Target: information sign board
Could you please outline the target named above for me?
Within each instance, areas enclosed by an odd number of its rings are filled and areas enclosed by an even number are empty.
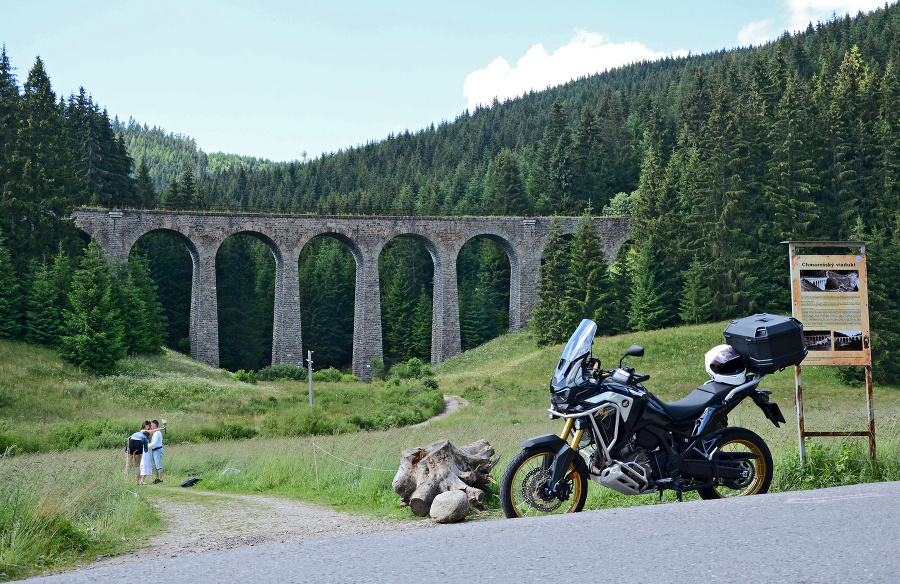
[[[803,323],[805,341],[809,352],[802,365],[871,365],[871,355],[865,254],[850,255],[791,255],[791,266],[793,315]]]

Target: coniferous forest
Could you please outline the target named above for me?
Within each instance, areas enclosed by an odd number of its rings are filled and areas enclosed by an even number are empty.
[[[610,266],[604,263],[596,241],[583,229],[572,238],[554,238],[544,256],[533,328],[540,343],[562,342],[580,317],[593,317],[608,334],[711,321],[761,312],[790,311],[786,240],[867,240],[876,379],[898,380],[896,321],[900,291],[890,285],[899,275],[900,170],[900,6],[892,5],[868,14],[840,17],[760,46],[635,64],[463,113],[456,119],[332,153],[285,162],[200,151],[192,138],[108,117],[84,91],[57,100],[38,60],[21,90],[4,52],[0,81],[2,228],[14,270],[26,275],[31,261],[50,263],[59,252],[76,257],[85,246],[60,218],[78,204],[333,214],[453,215],[541,215],[624,214],[633,217],[633,237]],[[256,370],[268,363],[271,345],[274,263],[267,247],[249,236],[237,236],[224,245],[217,260],[222,366]],[[304,347],[316,350],[323,366],[346,366],[350,359],[355,262],[338,241],[318,237],[303,252],[300,265]],[[386,248],[380,261],[385,360],[389,363],[430,355],[432,265],[426,249],[414,240],[399,238]],[[479,238],[460,252],[458,271],[463,349],[474,347],[508,328],[509,263],[497,244]],[[186,350],[191,261],[180,243],[161,234],[142,237],[133,254],[145,257],[166,319],[165,344]],[[28,334],[27,317],[19,317],[20,334]]]

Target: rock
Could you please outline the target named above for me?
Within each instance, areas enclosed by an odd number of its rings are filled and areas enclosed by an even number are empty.
[[[430,512],[432,519],[439,523],[454,523],[463,520],[466,516],[469,510],[469,499],[465,492],[461,490],[454,490],[441,493],[436,496],[432,502]]]
[[[401,454],[401,462],[392,484],[395,491],[401,496],[402,504],[408,505],[414,514],[421,517],[429,515],[433,499],[440,493],[452,491],[464,491],[471,505],[476,508],[483,509],[483,488],[492,481],[490,475],[491,469],[499,462],[499,457],[492,460],[495,451],[487,441],[481,440],[459,449],[446,439],[434,442],[423,448],[414,447],[405,449]]]

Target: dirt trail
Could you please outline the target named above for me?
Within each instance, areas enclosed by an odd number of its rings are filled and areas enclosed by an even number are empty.
[[[435,525],[430,521],[396,520],[380,520],[355,516],[305,503],[273,496],[227,494],[167,487],[153,487],[144,490],[144,494],[157,508],[164,522],[165,528],[148,543],[147,547],[124,555],[99,559],[86,567],[117,565],[178,556],[186,554],[254,545],[368,533],[427,528]],[[178,492],[169,494],[161,492],[153,493],[157,489]]]
[[[101,558],[82,568],[125,564],[201,552],[247,546],[368,533],[427,528],[436,525],[428,520],[382,520],[356,516],[301,502],[275,496],[231,494],[180,488],[176,486],[149,486],[140,488],[137,493],[147,497],[160,513],[165,527],[140,550],[118,556]],[[445,396],[445,409],[443,413],[418,425],[423,426],[434,420],[450,415],[469,405],[468,401],[456,396]]]

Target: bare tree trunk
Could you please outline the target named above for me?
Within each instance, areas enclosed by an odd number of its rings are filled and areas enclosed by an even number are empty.
[[[413,513],[418,516],[425,516],[429,514],[432,501],[440,493],[452,490],[465,490],[471,506],[483,509],[483,488],[491,481],[490,472],[500,459],[490,460],[495,451],[487,441],[479,440],[465,447],[457,448],[447,439],[431,443],[424,448],[414,447],[405,449],[401,454],[401,462],[392,484],[393,488],[401,497],[403,504],[409,505]]]

